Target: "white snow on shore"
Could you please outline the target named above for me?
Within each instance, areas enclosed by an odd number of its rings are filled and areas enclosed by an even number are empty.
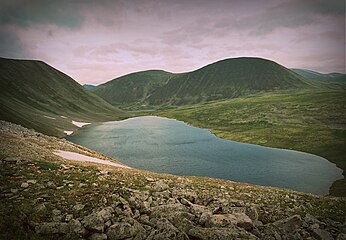
[[[74,131],[65,131],[63,132],[67,135],[69,135],[73,134]]]
[[[83,126],[91,124],[92,123],[81,122],[73,121],[72,119],[72,124],[73,124],[78,127],[83,127]]]
[[[73,152],[59,150],[55,150],[53,153],[56,155],[57,155],[66,159],[77,161],[86,162],[91,162],[96,163],[113,166],[123,168],[130,168],[130,167],[112,162],[107,160],[103,160],[98,158],[91,157],[77,153]]]
[[[44,115],[45,118],[56,120],[56,118]]]

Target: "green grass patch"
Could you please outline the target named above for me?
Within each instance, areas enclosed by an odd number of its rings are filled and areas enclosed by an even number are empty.
[[[54,163],[50,162],[46,162],[41,161],[37,162],[37,167],[38,165],[41,169],[46,170],[58,170],[60,166],[61,165]]]

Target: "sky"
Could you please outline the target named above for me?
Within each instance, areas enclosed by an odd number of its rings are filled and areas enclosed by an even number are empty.
[[[70,76],[81,84],[99,84],[129,73],[151,69],[160,69],[172,72],[185,72],[194,70],[221,59],[248,56],[267,58],[289,68],[304,68],[324,73],[335,72],[345,72],[345,0],[339,0],[167,0],[84,0],[0,0],[0,57],[42,60]]]

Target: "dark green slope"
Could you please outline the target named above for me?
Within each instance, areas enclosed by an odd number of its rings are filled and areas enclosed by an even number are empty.
[[[68,130],[77,130],[76,126],[72,124],[72,120],[79,121],[91,122],[117,119],[123,117],[125,113],[112,106],[99,97],[87,92],[84,88],[67,75],[40,61],[26,60],[17,60],[0,58],[0,119],[17,123],[29,128],[33,128],[43,133],[58,136],[63,136],[63,131]],[[60,117],[65,116],[66,118]]]
[[[108,102],[114,105],[129,104],[144,104],[147,98],[157,89],[163,86],[174,74],[160,70],[149,70],[130,74],[117,78],[106,83],[98,86],[91,91],[101,97]]]
[[[346,83],[346,75],[344,74],[338,73],[334,73],[322,74],[318,72],[313,71],[304,69],[291,69],[291,70],[304,77],[313,80],[315,80],[323,82],[332,83]]]
[[[150,104],[168,104],[178,105],[198,103],[214,100],[232,98],[263,91],[282,90],[297,88],[307,88],[312,87],[309,81],[286,68],[272,61],[259,58],[247,58],[238,58],[222,60],[204,67],[195,71],[174,76],[167,84],[153,93],[148,99]]]

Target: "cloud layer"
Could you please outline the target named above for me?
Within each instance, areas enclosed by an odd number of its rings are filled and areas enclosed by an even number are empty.
[[[251,0],[247,1],[237,0],[228,1],[186,0],[171,1],[167,0],[108,1],[104,0],[94,1],[84,1],[6,0],[0,2],[0,56],[13,58],[40,59],[67,73],[79,82],[97,84],[131,72],[149,69],[161,69],[173,72],[190,71],[220,59],[244,56],[256,56],[271,59],[287,67],[306,68],[322,72],[345,72],[345,4],[343,0]]]

